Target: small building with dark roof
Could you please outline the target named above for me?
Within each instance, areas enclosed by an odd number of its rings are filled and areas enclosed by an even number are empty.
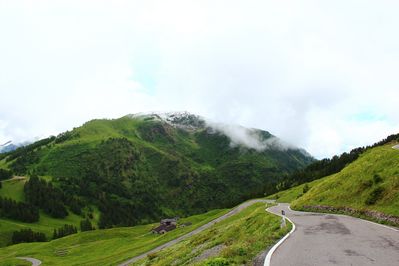
[[[165,225],[167,224],[161,224],[161,225],[157,227],[152,229],[152,232],[155,233],[159,234],[163,234],[165,233],[173,230],[176,229],[176,225],[174,224]]]
[[[159,226],[155,228],[152,229],[151,232],[160,234],[164,234],[165,233],[173,230],[176,229],[177,225],[177,222],[178,218],[173,218],[169,219],[162,219]]]

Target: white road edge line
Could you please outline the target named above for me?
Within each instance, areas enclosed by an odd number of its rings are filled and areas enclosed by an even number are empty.
[[[294,232],[296,228],[295,224],[287,217],[284,217],[292,224],[292,228],[291,231],[287,234],[281,239],[269,250],[267,254],[264,262],[264,266],[270,266],[271,260],[271,258],[276,249]],[[268,211],[268,209],[265,210],[270,213],[272,213]],[[278,215],[278,216],[283,217],[282,215]]]

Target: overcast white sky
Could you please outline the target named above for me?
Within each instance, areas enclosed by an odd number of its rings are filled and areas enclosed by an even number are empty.
[[[304,148],[318,158],[336,154],[357,146],[370,144],[390,134],[399,132],[399,33],[399,1],[235,1],[207,0],[188,1],[8,1],[0,0],[0,143],[10,140],[18,142],[61,132],[94,118],[116,118],[132,112],[186,110],[218,121],[265,129],[287,141]]]

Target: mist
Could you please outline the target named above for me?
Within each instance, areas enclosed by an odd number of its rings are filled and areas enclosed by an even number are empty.
[[[266,138],[262,137],[260,129],[247,128],[239,125],[219,123],[214,122],[206,121],[207,126],[216,132],[219,132],[227,136],[230,140],[230,147],[244,147],[257,150],[259,152],[270,149],[277,150],[285,151],[288,149],[295,149],[294,146],[287,143],[272,135]]]
[[[397,114],[399,79],[396,71],[399,67],[398,2],[388,1],[363,1],[359,10],[359,1],[284,1],[254,0],[249,3],[238,1],[193,1],[189,0],[153,1],[114,1],[110,2],[74,1],[62,2],[45,0],[36,5],[26,1],[8,1],[0,3],[0,29],[2,36],[0,47],[0,144],[10,140],[16,143],[60,133],[96,118],[117,118],[130,113],[147,112],[153,110],[184,110],[227,124],[239,124],[249,128],[258,128],[272,132],[278,138],[303,148],[317,158],[330,157],[356,147],[368,145],[399,131],[399,118]],[[264,149],[277,144],[264,143],[250,133],[225,128],[235,146],[240,144],[259,149]]]

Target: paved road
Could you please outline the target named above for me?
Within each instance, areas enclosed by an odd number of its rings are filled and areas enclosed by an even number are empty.
[[[399,145],[396,145],[391,148],[395,149],[398,149],[399,151]]]
[[[347,216],[292,211],[288,208],[289,204],[279,204],[268,209],[271,213],[280,214],[281,210],[285,210],[286,216],[292,220],[296,226],[296,230],[274,253],[271,258],[271,266],[300,266],[333,265],[358,265],[365,266],[369,265],[390,266],[399,266],[399,230],[389,228],[359,219]]]
[[[119,265],[120,266],[126,266],[146,257],[147,255],[158,251],[171,246],[178,243],[187,238],[191,236],[199,233],[217,223],[231,216],[252,205],[255,203],[263,202],[264,203],[270,203],[275,201],[270,200],[254,199],[256,200],[251,200],[244,203],[234,208],[234,209],[227,213],[206,224],[205,224],[190,232],[173,240],[166,243],[138,256],[134,257]]]
[[[39,260],[34,258],[26,257],[17,257],[17,259],[20,259],[28,261],[32,263],[32,266],[37,266],[41,265],[42,262]]]

